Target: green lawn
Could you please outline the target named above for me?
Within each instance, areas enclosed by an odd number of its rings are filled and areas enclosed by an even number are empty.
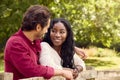
[[[4,70],[4,62],[3,57],[3,53],[0,52],[0,72],[3,72]]]
[[[0,72],[3,72],[4,70],[4,62],[2,58],[0,61]]]
[[[91,57],[85,60],[86,65],[92,66],[95,67],[96,70],[109,70],[116,69],[120,69],[120,57]]]

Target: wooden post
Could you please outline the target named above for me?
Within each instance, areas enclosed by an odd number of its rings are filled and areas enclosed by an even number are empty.
[[[2,73],[0,73],[0,80],[13,80],[13,74],[12,73],[4,72]]]

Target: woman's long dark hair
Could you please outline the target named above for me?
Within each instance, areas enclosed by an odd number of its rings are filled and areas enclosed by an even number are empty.
[[[49,43],[52,47],[53,45],[53,44],[50,37],[50,30],[53,28],[54,24],[59,22],[63,23],[67,31],[67,36],[65,41],[62,45],[60,53],[62,54],[60,55],[62,60],[61,62],[63,67],[72,68],[74,68],[74,62],[73,58],[74,54],[74,45],[73,34],[70,23],[66,20],[62,18],[57,18],[52,20],[51,21],[50,26],[47,33],[46,33],[44,38],[43,41]]]

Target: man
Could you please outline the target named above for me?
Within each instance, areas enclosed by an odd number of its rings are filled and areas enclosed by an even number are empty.
[[[38,77],[51,78],[53,76],[61,75],[61,76],[65,77],[70,80],[74,79],[73,78],[72,73],[73,72],[65,70],[53,69],[52,67],[44,66],[40,65],[38,61],[38,56],[41,50],[40,45],[40,37],[42,37],[42,35],[46,33],[50,23],[50,16],[51,16],[49,11],[45,6],[35,5],[31,7],[25,12],[22,23],[20,30],[10,37],[7,42],[6,45],[4,53],[5,53],[4,59],[5,61],[5,72],[12,72],[14,75],[14,80],[23,79],[21,78]]]

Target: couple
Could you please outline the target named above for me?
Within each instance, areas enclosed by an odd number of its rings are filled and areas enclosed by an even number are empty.
[[[46,53],[41,53],[45,51],[42,51],[43,47],[41,49],[40,42],[41,42],[40,38],[46,33],[50,23],[50,16],[51,16],[50,12],[47,7],[38,5],[35,5],[31,7],[25,12],[20,30],[10,37],[7,42],[5,48],[4,52],[5,68],[5,72],[12,72],[14,76],[14,80],[23,79],[21,78],[38,77],[43,77],[48,79],[52,77],[53,76],[62,76],[70,80],[74,79],[73,78],[73,73],[72,69],[75,69],[74,70],[74,75],[76,78],[76,74],[79,70],[80,71],[85,67],[79,66],[72,65],[75,61],[73,57],[74,53],[74,41],[70,40],[72,41],[68,44],[69,40],[73,38],[69,38],[72,37],[74,37],[73,36],[68,37],[68,36],[69,35],[71,34],[69,32],[71,28],[67,30],[67,27],[64,27],[66,30],[68,35],[66,35],[65,33],[64,36],[64,40],[62,39],[63,41],[68,41],[63,43],[61,40],[60,42],[58,37],[58,40],[54,38],[54,34],[59,35],[58,32],[56,34],[56,30],[52,29],[56,27],[54,27],[51,29],[49,30],[52,31],[50,34],[54,33],[53,34],[53,38],[52,35],[48,36],[48,39],[51,39],[50,45],[52,49],[49,50],[55,49],[54,50],[55,54],[60,58],[61,56],[61,61],[60,59],[58,64],[61,66],[61,68],[55,68],[52,66],[43,66],[48,64],[43,64],[44,60],[46,60],[45,58],[43,61],[44,56]],[[50,43],[48,41],[48,44],[46,43],[41,43],[42,47],[43,45],[42,44],[48,45]],[[71,69],[62,69],[62,66],[64,67],[71,68]],[[47,34],[46,37],[44,40],[45,42],[47,39]],[[57,54],[57,50],[59,54],[60,52],[59,57]],[[62,35],[64,32],[65,31],[60,32]],[[68,49],[67,49],[69,45],[70,48]],[[49,61],[53,59],[52,57]],[[42,54],[43,54],[43,58],[42,59]],[[67,36],[65,39],[65,35]],[[66,26],[66,25],[67,24],[63,25]],[[62,46],[62,47],[59,46],[63,45]],[[55,57],[54,54],[53,56]],[[59,25],[58,27],[60,27]],[[49,33],[48,31],[48,35]],[[62,42],[62,44],[60,43]],[[71,44],[71,47],[70,46]],[[60,49],[62,50],[59,50]],[[65,49],[67,50],[64,50]],[[63,54],[64,53],[66,54]],[[42,62],[39,62],[40,61]]]

